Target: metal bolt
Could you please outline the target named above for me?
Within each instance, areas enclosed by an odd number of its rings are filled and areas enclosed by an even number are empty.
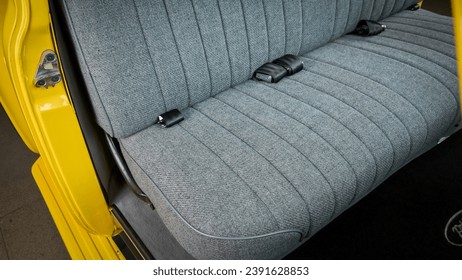
[[[51,53],[46,55],[46,59],[49,63],[50,62],[54,61],[56,57],[55,58],[55,54]]]
[[[51,81],[54,83],[56,83],[60,81],[61,79],[59,75],[58,75],[51,77]]]
[[[38,87],[42,87],[46,85],[46,81],[42,79],[43,80],[39,80],[36,82],[36,86]]]

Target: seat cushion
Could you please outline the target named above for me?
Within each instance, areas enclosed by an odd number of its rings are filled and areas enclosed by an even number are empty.
[[[166,225],[184,248],[195,258],[280,258],[289,253],[333,219],[381,183],[395,171],[420,154],[437,144],[439,139],[450,134],[459,120],[457,77],[451,19],[424,11],[404,11],[385,20],[388,29],[380,35],[367,38],[347,35],[314,51],[303,54],[304,70],[275,84],[246,81],[182,111],[186,119],[176,126],[166,129],[154,125],[120,141],[124,155],[138,184],[154,203]]]

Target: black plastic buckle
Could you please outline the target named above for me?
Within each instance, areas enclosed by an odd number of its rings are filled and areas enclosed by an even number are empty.
[[[167,128],[179,123],[180,122],[184,120],[184,117],[178,109],[174,109],[172,110],[167,112],[160,115],[159,115],[157,123],[158,123],[163,127]]]
[[[407,10],[414,11],[415,11],[420,9],[420,5],[419,4],[415,4],[407,8]]]
[[[377,35],[384,31],[387,28],[386,25],[380,24],[379,22],[366,20],[361,20],[358,24],[356,28],[352,33],[361,36],[372,36]]]
[[[292,75],[302,70],[304,66],[303,61],[301,60],[296,56],[291,54],[287,54],[273,61],[272,63],[279,65],[285,68],[288,74],[288,75]]]
[[[285,68],[279,65],[272,63],[266,63],[260,67],[255,71],[254,76],[255,79],[270,83],[276,83],[278,82],[287,75],[287,72]]]

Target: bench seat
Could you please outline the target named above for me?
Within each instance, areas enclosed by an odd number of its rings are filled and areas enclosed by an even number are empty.
[[[459,120],[457,77],[450,22],[445,18],[425,13],[405,11],[386,20],[388,29],[380,35],[368,38],[346,35],[316,50],[303,54],[305,70],[274,84],[249,80],[183,110],[185,120],[176,126],[166,129],[154,125],[121,141],[125,157],[138,183],[154,203],[167,226],[182,245],[196,258],[280,258],[288,253],[377,186],[395,171],[420,154],[437,144],[439,139],[450,134]],[[422,23],[427,29],[438,30],[429,34],[412,23]],[[445,27],[447,32],[437,29]]]

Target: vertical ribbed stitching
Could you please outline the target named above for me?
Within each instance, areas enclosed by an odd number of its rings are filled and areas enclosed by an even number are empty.
[[[316,165],[312,163],[312,161],[293,145],[284,139],[276,133],[258,121],[245,114],[241,111],[222,100],[216,97],[212,97],[228,107],[239,114],[247,118],[262,128],[266,130],[277,138],[281,140],[290,146],[309,162],[321,175],[325,182],[330,188],[333,191],[333,189],[330,183],[325,176],[319,169]],[[308,201],[307,202],[298,189],[293,184],[289,178],[268,159],[262,155],[257,151],[260,155],[266,159],[290,184],[295,191],[305,203],[306,209],[308,213],[311,213]],[[333,209],[335,214],[336,196],[335,192],[333,192],[334,196],[334,205]],[[309,235],[309,229],[306,235]],[[332,213],[331,219],[333,217]]]
[[[210,70],[208,58],[207,51],[205,47],[204,41],[203,39],[202,32],[198,19],[195,7],[194,0],[191,0],[191,3],[192,7],[199,33],[199,35],[204,53],[205,57],[206,64],[208,72],[210,85],[210,90],[209,97],[212,96],[213,89],[213,85],[211,72]]]
[[[299,50],[297,54],[297,55],[300,54],[302,48],[304,36],[303,31],[304,33],[304,10],[303,8],[304,6],[302,2],[304,0],[300,0],[301,17],[301,30],[300,43]]]
[[[420,34],[417,34],[402,30],[388,28],[387,31],[394,31],[398,33],[403,33],[403,35],[408,34],[415,36],[420,37],[431,40],[438,41],[438,43],[447,45],[449,47],[452,49],[454,49],[454,45],[452,44],[447,43],[434,38],[427,37]],[[387,33],[389,32],[381,32],[383,33],[379,35],[385,37],[390,38],[392,37],[387,36]],[[428,49],[428,46],[420,45],[418,46],[427,47]],[[414,41],[414,45],[418,43]],[[408,38],[405,38],[402,40],[406,39]]]
[[[339,65],[333,62],[329,62],[321,60],[317,58],[315,58],[303,56],[305,58],[329,65],[348,71],[364,78],[380,85],[386,88],[400,96],[408,102],[421,116],[425,123],[426,128],[425,137],[423,142],[426,143],[427,140],[429,127],[428,122],[421,110],[417,107],[408,99],[404,96],[398,92],[392,89],[388,86],[380,82],[360,73],[354,71],[350,69],[346,69],[344,65]]]
[[[419,57],[440,67],[447,71],[453,76],[457,79],[458,79],[457,72],[453,72],[445,65],[441,63],[441,65],[437,59],[429,58],[427,58],[423,56],[418,52],[413,53],[409,51],[405,48],[404,47],[400,47],[391,43],[389,44],[383,41],[379,43],[368,39],[367,43],[379,46],[383,46],[395,49],[401,51],[410,55],[411,56],[415,56]],[[428,48],[415,44],[409,42],[403,41],[397,39],[386,37],[386,39],[390,40],[394,40],[400,42],[400,43],[411,44],[419,47],[424,48],[429,51],[435,52],[444,56],[445,56],[455,62],[457,61],[453,58],[449,56],[436,51],[437,50]]]
[[[351,133],[358,141],[362,143],[363,147],[367,150],[373,159],[376,169],[375,167],[375,172],[373,181],[376,182],[377,179],[378,181],[377,174],[377,159],[372,152],[367,146],[363,140],[350,129],[338,120],[330,115],[319,108],[312,105],[304,101],[293,96],[286,92],[272,86],[270,86],[264,83],[261,84],[265,86],[281,93],[287,96],[292,99],[296,100],[301,103],[302,103],[322,113],[329,118],[343,127]]]
[[[267,47],[268,45],[267,52],[267,60],[265,61],[269,61],[270,59],[270,41],[269,34],[268,21],[266,11],[265,5],[265,1],[263,0],[261,0],[263,9],[263,13],[265,20],[266,29],[267,39]]]
[[[372,16],[374,12],[376,1],[377,0],[372,0],[372,6],[371,4],[372,8],[371,11],[369,15],[368,19],[372,19]]]
[[[282,10],[283,14],[284,30],[284,40],[285,38],[284,47],[284,54],[287,54],[287,43],[288,39],[287,24],[286,20],[287,20],[285,7],[284,0],[281,0]]]
[[[248,93],[242,90],[237,88],[232,88],[235,90],[240,92],[246,96],[264,105],[269,107],[274,110],[300,124],[318,136],[330,147],[345,161],[347,168],[354,176],[354,181],[352,184],[355,188],[353,196],[351,200],[348,204],[350,205],[355,199],[358,187],[358,178],[356,173],[350,162],[344,157],[342,153],[329,142],[324,138],[312,129],[305,124],[284,112],[252,96]],[[322,175],[325,180],[328,184],[334,199],[334,206],[332,215],[334,215],[336,211],[336,201],[338,200],[338,196],[335,191],[330,182],[320,170],[318,166],[311,161],[306,155],[287,140],[283,139],[283,140],[295,149],[307,159]],[[277,133],[266,126],[255,120],[255,122],[269,130],[282,139],[282,137]],[[249,116],[245,114],[233,106],[223,101],[222,101],[250,119],[254,120]],[[332,218],[333,216],[329,217]]]
[[[188,78],[186,74],[182,57],[181,53],[180,53],[177,41],[173,27],[171,21],[171,17],[169,13],[169,9],[167,7],[165,0],[162,0],[163,2],[164,7],[167,14],[167,17],[168,21],[172,34],[174,41],[179,58],[183,73],[186,83],[187,90],[188,96],[188,106],[192,105],[191,104],[191,99]]]
[[[353,46],[344,43],[334,42],[332,43],[336,44],[341,45],[348,47],[353,48],[367,52],[386,58],[393,60],[401,64],[403,64],[411,67],[429,77],[439,82],[442,86],[446,88],[449,93],[449,94],[454,100],[456,104],[460,104],[456,96],[459,93],[455,93],[449,89],[449,87],[442,81],[437,77],[427,72],[426,72],[414,65],[409,64],[398,59],[373,51],[362,48],[361,47]],[[456,110],[456,113],[453,119],[453,123],[455,120],[458,116],[458,110]],[[449,129],[449,127],[453,124],[450,124],[447,130]]]
[[[71,14],[69,13],[69,9],[65,0],[63,3],[65,7],[65,9],[68,14],[72,31],[75,36],[78,47],[82,56],[83,62],[84,63],[94,87],[96,91],[97,97],[99,99],[101,106],[105,113],[109,127],[111,131],[109,133],[113,134],[112,135],[112,136],[116,136],[113,128],[111,120],[108,114],[104,104],[102,100],[98,89],[96,85],[95,80],[89,68],[87,60],[83,51],[82,45],[81,44],[79,38],[77,38],[77,33],[75,29],[75,25],[72,18]],[[141,25],[140,28],[142,29]]]
[[[319,173],[329,187],[330,190],[333,196],[334,201],[333,202],[333,211],[330,217],[330,220],[336,212],[336,206],[338,198],[338,194],[336,194],[334,189],[332,185],[324,174],[319,168],[319,167],[310,160],[307,155],[301,151],[287,140],[282,137],[277,133],[273,130],[269,128],[269,127],[254,119],[249,116],[242,111],[228,103],[216,97],[214,97],[231,108],[240,114],[248,118],[260,126],[261,126],[286,143],[295,150],[309,162]],[[241,92],[243,91],[237,90],[240,92],[247,96],[248,96],[248,94]],[[262,103],[263,105],[273,108],[263,103]],[[251,98],[256,100],[256,99],[250,96],[249,97]]]
[[[335,79],[334,78],[322,73],[319,71],[315,71],[312,69],[306,70],[308,69],[304,69],[304,71],[313,73],[325,78],[342,85],[367,97],[373,100],[378,104],[379,104],[389,112],[402,124],[406,131],[410,142],[409,150],[408,153],[405,158],[408,159],[413,147],[413,143],[411,135],[409,128],[405,125],[402,119],[394,112],[389,108],[387,107],[374,97],[372,94],[370,95],[366,93],[343,82]]]
[[[387,31],[391,31],[390,30],[408,34],[410,34],[415,36],[419,36],[428,39],[430,39],[438,41],[439,43],[443,43],[449,46],[453,49],[454,47],[454,42],[447,42],[443,41],[439,38],[428,36],[428,33],[425,34],[427,35],[413,33],[407,30],[399,29],[392,25],[387,28]],[[385,32],[381,32],[384,33],[385,36]],[[403,23],[402,25],[404,25]]]
[[[309,209],[308,202],[306,201],[298,190],[286,176],[268,159],[259,152],[251,145],[238,136],[230,130],[225,127],[197,108],[193,107],[196,111],[200,112],[203,115],[222,128],[227,131],[259,155],[267,161],[292,187],[301,199],[305,202],[305,206],[307,211],[308,216],[308,220],[311,220],[311,213]],[[305,236],[309,235],[311,228],[311,223],[308,223],[308,228],[306,233]],[[221,102],[220,100],[215,98],[216,97],[210,97],[217,100]]]
[[[385,137],[389,143],[392,150],[392,164],[386,174],[388,176],[390,172],[393,168],[396,163],[396,158],[395,149],[391,140],[387,134],[384,129],[383,129],[376,123],[370,118],[357,109],[340,99],[334,96],[329,94],[326,90],[309,85],[302,82],[291,77],[288,77],[288,79],[301,85],[308,87],[324,94],[325,95],[334,99],[355,111],[360,115],[364,117],[378,129]]]
[[[407,22],[405,23],[393,20],[397,18],[389,18],[384,22],[388,23],[405,25],[413,27],[422,28],[436,32],[437,32],[451,36],[455,36],[453,32],[447,32],[449,31],[435,29],[428,26],[423,27],[423,26],[416,24],[418,23],[413,23]],[[425,22],[427,21],[415,19],[406,19],[409,20],[411,20]],[[432,23],[435,24],[437,23]]]
[[[428,22],[437,24],[444,25],[452,29],[453,27],[453,23],[451,19],[451,18],[446,19],[442,19],[425,15],[420,15],[417,17],[413,17],[412,15],[414,14],[410,14],[402,12],[403,13],[396,14],[392,17],[387,18],[387,20],[390,18],[398,18],[416,20],[420,20]],[[422,19],[422,17],[425,17],[425,20]]]
[[[345,25],[343,29],[343,33],[341,34],[345,34],[346,33],[349,26],[349,24],[351,13],[352,6],[353,6],[351,2],[353,0],[348,0],[348,10],[347,19],[345,23]]]
[[[228,55],[228,59],[230,74],[230,80],[229,87],[231,87],[233,83],[233,74],[231,61],[229,47],[226,31],[224,26],[224,22],[223,18],[220,4],[220,0],[217,0],[217,4],[221,21],[222,25],[223,32],[225,40],[226,50]]]
[[[404,9],[407,1],[405,0],[403,0],[400,8],[398,11],[400,11]]]
[[[210,147],[207,145],[197,137],[194,135],[180,123],[179,125],[184,131],[195,139],[206,148],[210,151],[222,162],[228,167],[228,169],[238,177],[252,193],[254,193],[258,200],[260,200],[265,207],[266,207],[268,212],[270,213],[274,220],[279,230],[281,230],[282,229],[275,215],[271,210],[271,209],[263,200],[253,188],[240,176],[238,172],[233,169],[229,164]],[[195,109],[191,107],[192,110],[199,111]],[[199,113],[203,115],[200,111]],[[266,189],[266,186],[262,186],[265,187]]]
[[[338,3],[339,0],[338,0],[333,1],[333,2],[335,6],[334,13],[334,19],[332,29],[331,35],[329,41],[332,41],[334,39],[336,28],[338,21],[337,17],[338,15],[338,10],[340,5]]]
[[[248,51],[249,55],[249,72],[248,76],[249,78],[252,74],[252,62],[251,55],[250,40],[248,28],[246,17],[244,11],[244,7],[242,1],[243,0],[240,0],[240,4],[243,18],[245,29],[246,34]]]
[[[152,55],[151,50],[148,45],[147,42],[145,31],[141,23],[141,22],[137,5],[136,6],[135,0],[133,0],[134,8],[135,6],[136,16],[142,32],[143,37],[150,59],[153,68],[157,83],[158,83],[161,95],[164,105],[165,111],[167,111],[167,106],[166,104],[164,95],[161,84],[159,80],[157,72]]]
[[[405,16],[403,15],[410,16],[416,18],[421,17],[425,17],[425,19],[428,19],[442,21],[448,21],[452,22],[454,21],[452,17],[438,14],[422,9],[420,9],[416,11],[405,10],[396,15]]]
[[[173,204],[167,197],[163,191],[156,183],[152,177],[146,172],[134,158],[127,149],[124,148],[129,159],[139,168],[140,172],[144,174],[148,178],[165,200],[170,208],[169,210],[178,216],[182,222],[183,222],[190,228],[201,235],[208,237],[215,238],[231,240],[239,240],[251,238],[257,238],[262,236],[262,235],[240,238],[221,236],[215,236],[211,234],[203,232],[192,225],[173,205]],[[304,233],[297,229],[289,229],[285,231],[291,231],[296,232],[303,236]],[[263,235],[272,234],[276,233],[272,232]]]
[[[459,94],[458,93],[451,90],[449,88],[444,82],[437,77],[428,72],[425,71],[418,67],[418,66],[410,64],[404,61],[402,61],[397,58],[392,57],[375,51],[366,49],[362,47],[354,46],[353,46],[341,41],[337,41],[332,43],[344,46],[349,48],[353,48],[356,49],[383,57],[397,62],[401,64],[409,66],[413,68],[419,72],[437,81],[443,86],[445,87],[450,94],[449,95],[453,97],[456,102],[457,103],[458,103],[458,99],[454,96]]]
[[[455,62],[457,61],[455,58],[447,54],[442,52],[438,49],[434,48],[429,48],[429,46],[422,44],[418,44],[417,42],[409,40],[410,41],[404,41],[408,39],[407,37],[398,39],[394,37],[390,36],[386,36],[386,34],[385,33],[382,37],[392,40],[403,42],[424,48],[428,49],[428,50],[436,52],[440,54],[449,58]],[[454,73],[457,74],[457,73],[458,72]],[[390,46],[393,47],[395,46]],[[417,34],[416,36],[418,36]]]
[[[384,12],[386,4],[386,0],[381,6],[381,8],[379,16],[376,20],[378,20],[382,19],[382,16]],[[376,3],[377,5],[377,2]]]
[[[255,97],[250,95],[249,93],[237,88],[234,87],[232,88],[259,102],[275,110],[291,119],[305,127],[319,137],[330,147],[344,160],[347,165],[347,169],[351,169],[350,170],[354,176],[355,181],[352,185],[356,188],[355,189],[353,197],[349,204],[354,200],[357,194],[358,184],[358,175],[352,164],[348,161],[343,153],[326,139],[312,128],[307,125],[299,120],[295,118],[275,107],[274,107],[267,103]],[[334,196],[335,198],[335,194],[332,188],[333,197]]]
[[[392,8],[390,15],[396,13],[397,11],[397,5],[399,2],[399,0],[393,0],[395,1]]]

